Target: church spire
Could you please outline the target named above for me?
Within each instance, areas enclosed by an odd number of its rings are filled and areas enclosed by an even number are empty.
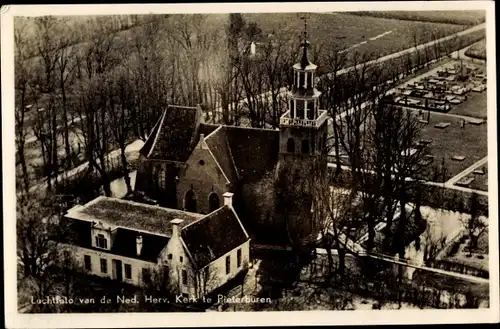
[[[306,15],[302,15],[301,17],[304,21],[304,30],[303,35],[304,33],[304,39],[301,45],[303,48],[303,52],[302,56],[301,63],[302,68],[304,68],[311,64],[308,58],[308,49],[310,45],[310,43],[307,38],[307,19],[309,19],[310,18]]]

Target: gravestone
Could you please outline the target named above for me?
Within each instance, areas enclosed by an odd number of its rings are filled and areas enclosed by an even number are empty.
[[[439,123],[434,126],[434,127],[442,129],[444,129],[451,125],[451,123],[447,122],[439,122]]]

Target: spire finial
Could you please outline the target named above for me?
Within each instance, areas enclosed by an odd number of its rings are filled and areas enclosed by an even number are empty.
[[[303,35],[304,33],[304,39],[301,45],[303,48],[303,53],[302,57],[301,62],[302,67],[306,67],[309,63],[308,56],[308,52],[309,42],[307,39],[307,20],[311,18],[310,17],[309,13],[301,13],[298,17],[304,21],[304,30]]]

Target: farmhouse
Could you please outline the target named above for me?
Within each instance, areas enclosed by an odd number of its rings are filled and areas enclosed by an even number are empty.
[[[84,205],[77,206],[69,210],[65,218],[70,222],[71,235],[70,244],[76,261],[84,268],[87,273],[136,285],[140,285],[150,280],[163,280],[159,282],[169,287],[174,291],[187,297],[201,297],[226,283],[231,279],[248,269],[250,239],[232,206],[232,193],[225,193],[225,204],[209,214],[204,215],[101,196]]]

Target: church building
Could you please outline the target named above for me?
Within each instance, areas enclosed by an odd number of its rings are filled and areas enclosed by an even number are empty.
[[[163,207],[173,208],[196,213],[207,214],[219,208],[223,194],[229,192],[234,193],[234,207],[254,242],[280,243],[290,238],[287,220],[276,205],[281,204],[277,198],[285,198],[286,209],[297,208],[294,214],[304,226],[311,226],[312,197],[305,191],[297,191],[297,186],[303,185],[287,178],[293,177],[305,182],[311,173],[311,169],[318,166],[327,168],[324,153],[327,137],[327,111],[318,109],[320,92],[315,88],[316,65],[310,62],[308,56],[309,43],[304,32],[301,60],[293,66],[294,82],[289,92],[288,111],[281,116],[278,130],[207,124],[203,122],[200,107],[169,106],[162,114],[140,152],[140,160],[134,192],[136,201],[153,203]],[[286,175],[288,183],[280,184],[279,179]],[[299,230],[310,234],[312,230]]]

